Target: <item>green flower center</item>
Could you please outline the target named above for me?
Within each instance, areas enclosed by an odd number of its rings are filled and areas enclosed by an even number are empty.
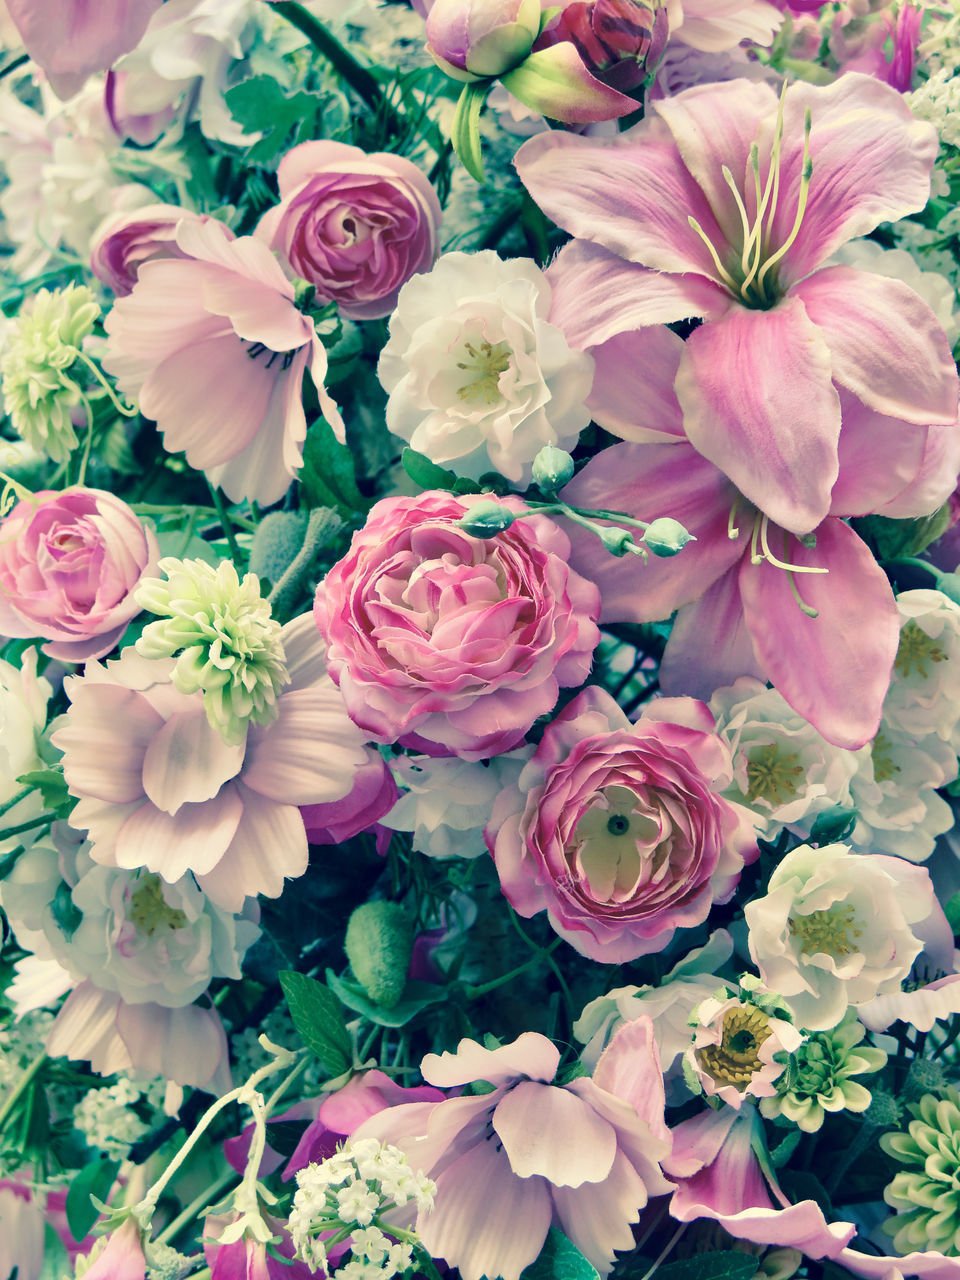
[[[476,345],[470,342],[464,343],[464,349],[469,359],[457,362],[457,367],[471,375],[458,390],[458,397],[469,404],[482,405],[495,405],[500,399],[499,376],[510,367],[512,352],[506,341],[492,344],[483,339]]]
[[[136,889],[130,895],[128,914],[129,918],[139,933],[151,939],[159,930],[174,931],[185,927],[188,922],[186,914],[180,909],[170,907],[165,901],[159,876],[155,875],[141,876]]]
[[[881,729],[876,736],[871,746],[871,754],[873,765],[874,781],[881,782],[890,780],[897,774],[901,772],[901,768],[893,760],[891,755],[892,745]]]
[[[768,744],[755,749],[748,757],[747,771],[748,787],[746,798],[751,802],[762,799],[775,806],[782,804],[795,797],[798,789],[798,779],[803,776],[804,770],[796,753],[781,754],[776,744]]]
[[[837,959],[848,955],[857,950],[856,939],[863,935],[857,924],[854,909],[850,904],[815,911],[805,915],[791,916],[788,921],[790,934],[801,941],[801,954],[805,956],[822,953]]]
[[[911,620],[901,630],[898,649],[894,664],[894,668],[901,677],[908,678],[914,669],[921,679],[926,680],[931,672],[927,664],[941,662],[947,660],[947,655],[934,638],[930,637],[915,621]]]

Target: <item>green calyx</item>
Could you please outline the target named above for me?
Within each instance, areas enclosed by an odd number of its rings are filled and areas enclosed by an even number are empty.
[[[938,1094],[927,1094],[907,1108],[913,1117],[906,1132],[884,1134],[880,1140],[881,1149],[907,1167],[897,1173],[884,1192],[884,1198],[897,1214],[883,1226],[893,1237],[894,1247],[904,1253],[914,1250],[934,1250],[949,1256],[960,1256],[960,1095],[955,1088],[946,1088]]]

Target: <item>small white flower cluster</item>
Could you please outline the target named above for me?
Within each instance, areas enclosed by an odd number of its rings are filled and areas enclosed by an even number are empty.
[[[955,68],[944,66],[934,74],[916,90],[906,95],[906,100],[917,117],[934,125],[943,144],[960,148],[960,82],[957,78]]]
[[[129,1079],[121,1077],[114,1086],[89,1090],[73,1109],[74,1128],[83,1135],[89,1147],[101,1151],[112,1159],[123,1160],[129,1156],[131,1146],[148,1132],[149,1126],[130,1108],[143,1097],[143,1090]]]
[[[380,1227],[379,1216],[414,1200],[419,1211],[433,1208],[436,1185],[420,1171],[412,1169],[401,1149],[369,1138],[354,1142],[348,1140],[340,1150],[320,1164],[311,1164],[296,1174],[298,1187],[287,1226],[299,1257],[315,1271],[326,1267],[326,1247],[323,1237],[351,1241],[352,1260],[335,1273],[344,1280],[366,1280],[374,1275],[384,1280],[404,1271],[412,1261],[412,1249],[408,1243],[394,1243]]]
[[[5,1096],[19,1081],[23,1073],[43,1049],[46,1038],[52,1024],[54,1015],[48,1011],[40,1009],[27,1014],[19,1020],[0,1027],[0,1097]]]

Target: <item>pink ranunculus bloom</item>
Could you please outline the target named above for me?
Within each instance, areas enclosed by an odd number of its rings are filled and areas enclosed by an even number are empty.
[[[336,302],[344,315],[360,320],[386,316],[394,309],[400,288],[412,275],[429,269],[437,255],[442,209],[431,184],[417,166],[405,158],[387,153],[365,153],[361,148],[330,140],[315,140],[296,146],[282,159],[277,171],[281,202],[262,216],[255,234],[287,261],[293,273],[314,286],[319,300]]]
[[[862,52],[844,63],[844,71],[863,71],[890,85],[901,93],[908,93],[913,87],[913,80],[924,15],[924,5],[907,3],[901,6],[895,15],[888,13],[879,18],[876,24],[876,37]],[[892,47],[891,58],[886,56],[886,47],[888,39]]]
[[[347,555],[330,570],[318,588],[313,614],[328,647],[327,662],[352,718],[377,742],[407,745],[474,760],[505,752],[518,744],[538,716],[552,710],[561,686],[578,686],[586,677],[599,636],[595,621],[600,602],[596,588],[568,568],[569,541],[556,525],[540,515],[519,519],[493,539],[471,537],[456,524],[478,500],[432,491],[416,496],[383,499],[372,508],[365,527],[355,534]],[[519,504],[507,499],[503,505],[515,511]]]
[[[757,856],[754,828],[748,811],[721,798],[734,773],[729,751],[714,731],[714,720],[705,704],[689,699],[655,700],[633,725],[606,692],[594,686],[584,689],[546,729],[541,743],[515,787],[501,793],[486,835],[506,897],[524,918],[546,909],[553,929],[581,953],[603,963],[621,963],[664,949],[677,929],[702,924],[714,903],[730,899],[744,864]]]
[[[620,335],[592,350],[597,370],[590,406],[596,421],[628,442],[601,451],[563,491],[568,502],[626,512],[642,520],[671,515],[697,536],[675,559],[644,563],[613,561],[598,543],[571,529],[574,566],[601,586],[604,621],[647,622],[678,614],[660,669],[663,690],[705,698],[742,675],[771,681],[788,703],[834,745],[857,750],[876,735],[899,641],[898,613],[889,580],[844,517],[875,513],[900,518],[932,513],[952,493],[960,463],[960,432],[956,426],[917,426],[889,419],[843,392],[846,425],[839,444],[839,475],[833,483],[829,511],[810,546],[775,524],[768,506],[754,506],[692,443],[673,387],[686,345],[664,327]]]
[[[324,387],[327,365],[325,352],[312,322],[295,307],[295,289],[266,245],[251,237],[232,238],[227,228],[213,219],[181,221],[174,238],[182,256],[144,263],[130,296],[118,299],[104,321],[109,337],[104,362],[124,393],[137,399],[144,415],[155,420],[169,452],[185,451],[188,464],[202,471],[234,501],[246,499],[269,505],[281,499],[301,465],[306,422],[301,398],[304,372],[309,368],[323,413],[340,440],[344,439],[342,419]]]
[[[203,222],[212,220],[175,205],[154,204],[120,211],[105,219],[94,235],[91,248],[91,268],[95,276],[119,297],[130,294],[137,280],[140,267],[147,261],[163,258],[182,258],[186,256],[176,242],[176,232],[179,222],[196,220]],[[235,238],[228,228],[222,227],[229,239]]]
[[[64,684],[72,703],[53,739],[63,754],[64,775],[71,793],[80,799],[70,817],[71,826],[89,832],[91,858],[103,865],[149,869],[170,883],[192,871],[204,893],[227,911],[240,911],[245,896],[279,896],[285,878],[303,875],[307,864],[307,838],[298,806],[339,800],[353,788],[356,771],[368,762],[368,747],[347,714],[341,696],[326,675],[321,644],[308,614],[285,625],[282,634],[290,680],[277,697],[278,716],[268,724],[250,724],[239,744],[227,744],[206,717],[202,693],[182,694],[170,682],[174,659],[147,660],[129,648],[107,665],[93,664]]]
[[[160,6],[163,0],[7,0],[7,9],[20,34],[28,53],[44,72],[56,94],[65,100],[77,93],[91,73],[109,69],[116,60],[134,48],[142,37],[153,14]]]
[[[62,491],[41,491],[18,503],[0,524],[0,633],[9,637],[44,637],[43,653],[61,661],[82,662],[101,657],[112,649],[140,608],[133,596],[142,579],[155,573],[159,550],[155,536],[123,501],[106,491],[75,486]]]
[[[930,307],[900,281],[825,263],[842,243],[925,206],[938,142],[934,127],[916,120],[899,93],[870,77],[850,74],[825,87],[798,81],[787,86],[780,106],[770,85],[743,80],[699,86],[655,103],[653,114],[618,139],[596,139],[555,132],[531,138],[516,158],[522,181],[544,211],[575,237],[548,272],[554,291],[552,316],[575,346],[592,347],[622,333],[695,316],[705,319],[684,344],[675,383],[687,436],[696,450],[728,476],[744,496],[790,534],[807,535],[828,515],[838,474],[841,427],[863,413],[879,414],[909,434],[910,427],[956,422],[959,383],[948,340]],[[750,159],[757,147],[758,179]]]
[[[360,1126],[353,1139],[371,1137],[399,1146],[437,1184],[436,1207],[418,1217],[416,1231],[431,1254],[458,1268],[464,1280],[480,1280],[483,1275],[513,1280],[538,1256],[553,1221],[603,1276],[613,1268],[616,1251],[635,1247],[631,1228],[649,1199],[672,1189],[659,1168],[671,1145],[664,1119],[663,1082],[650,1018],[643,1017],[622,1027],[598,1062],[593,1078],[581,1077],[561,1087],[553,1083],[560,1053],[543,1035],[529,1032],[493,1051],[464,1038],[455,1053],[427,1054],[421,1068],[425,1080],[444,1089],[481,1081],[494,1085],[493,1093],[389,1107]]]

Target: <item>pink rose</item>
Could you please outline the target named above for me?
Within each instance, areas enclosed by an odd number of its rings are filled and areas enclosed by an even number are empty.
[[[546,908],[554,930],[585,956],[606,963],[621,963],[664,949],[677,929],[702,924],[714,903],[727,901],[733,893],[744,865],[758,856],[749,812],[720,798],[732,778],[732,762],[706,705],[691,698],[660,699],[649,705],[637,723],[631,724],[610,695],[592,686],[581,692],[545,731],[542,742],[513,789],[502,792],[486,834],[506,897],[525,918]]]
[[[141,266],[145,261],[163,258],[186,258],[175,239],[177,225],[183,221],[213,221],[177,206],[156,204],[114,213],[99,226],[92,243],[91,268],[95,276],[118,296],[125,296],[132,292]],[[233,233],[223,226],[226,237],[233,240]]]
[[[141,611],[133,595],[143,577],[153,575],[159,551],[156,539],[122,500],[105,491],[77,486],[60,492],[42,491],[17,504],[0,525],[0,634],[12,637],[44,637],[43,653],[61,661],[82,662],[103,656],[113,648],[131,619]]]
[[[493,539],[468,536],[456,523],[476,501],[434,491],[414,497],[385,498],[373,507],[365,527],[355,535],[348,554],[332,568],[318,589],[313,615],[328,645],[328,671],[339,686],[350,715],[375,741],[407,745],[476,760],[507,751],[521,741],[535,719],[553,709],[560,686],[576,686],[586,678],[599,636],[595,621],[600,606],[597,588],[568,568],[569,542],[564,532],[543,516],[524,517]]]
[[[394,308],[399,290],[411,276],[430,267],[438,251],[437,234],[443,211],[429,181],[412,162],[388,153],[367,154],[360,148],[327,139],[302,143],[287,154],[277,170],[281,202],[262,217],[255,234],[288,261],[293,271],[315,287],[319,299],[337,302],[343,314],[357,320],[385,316]]]

